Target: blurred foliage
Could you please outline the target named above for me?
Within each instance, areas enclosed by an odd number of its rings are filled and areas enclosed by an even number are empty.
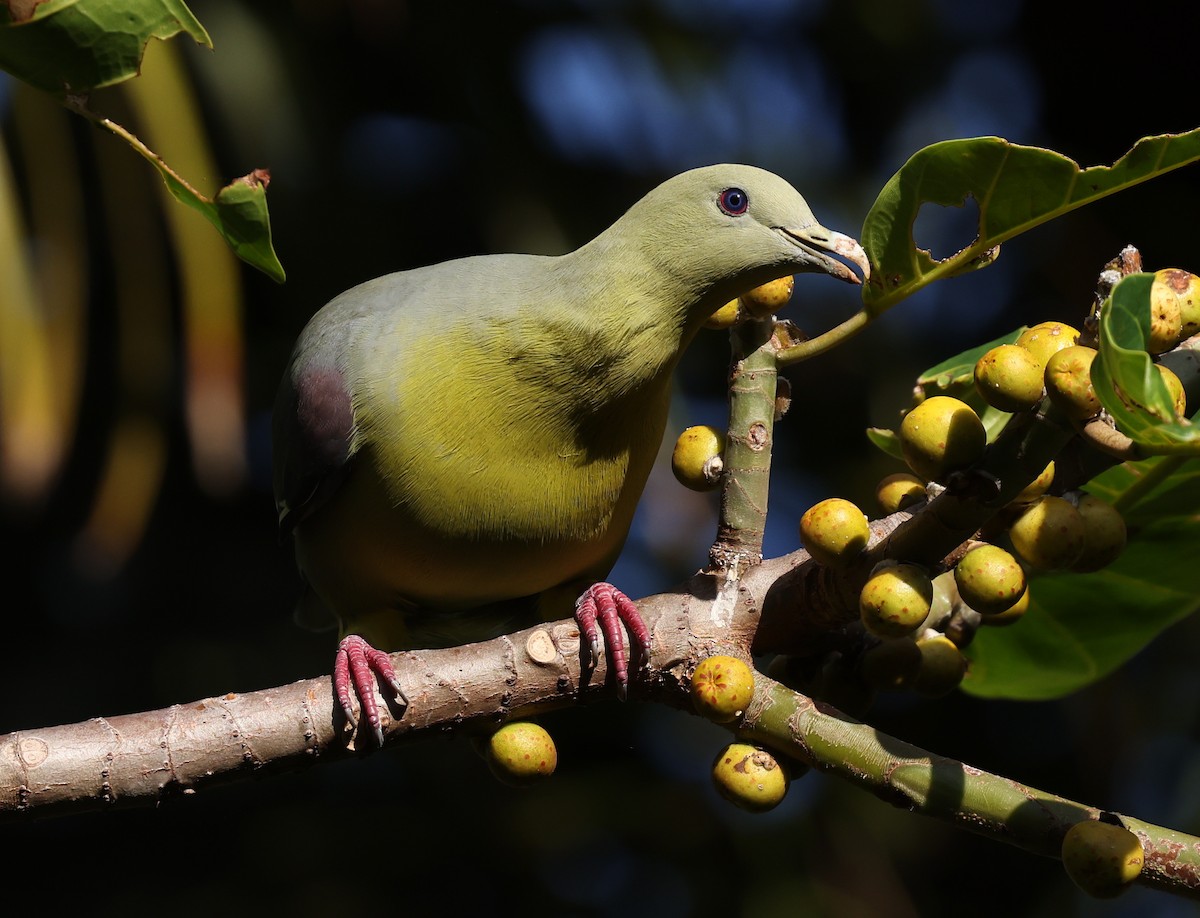
[[[1190,57],[1162,49],[1190,9],[1149,6],[1115,24],[1064,6],[1019,2],[654,2],[464,4],[212,0],[199,9],[215,50],[180,47],[210,163],[186,174],[207,188],[251,162],[271,167],[274,241],[290,270],[286,287],[237,266],[186,268],[176,218],[213,233],[189,212],[152,196],[157,178],[107,136],[53,108],[35,140],[20,123],[28,101],[14,82],[0,84],[7,171],[25,269],[0,247],[4,324],[65,322],[21,346],[44,385],[60,453],[30,503],[10,487],[2,505],[11,635],[4,645],[3,729],[30,728],[282,683],[329,670],[333,641],[291,625],[296,576],[277,537],[269,487],[268,410],[291,343],[310,314],[337,292],[376,274],[481,251],[563,252],[589,239],[665,175],[710,161],[752,161],[794,180],[825,225],[853,235],[883,182],[920,146],[947,138],[992,134],[1063,151],[1079,162],[1112,162],[1138,137],[1196,125],[1172,88],[1194,82]],[[206,915],[231,901],[306,912],[368,908],[482,908],[538,914],[960,914],[945,878],[970,877],[979,914],[1099,914],[1054,865],[918,818],[815,774],[796,782],[780,809],[759,819],[732,810],[708,788],[707,767],[727,736],[715,727],[668,711],[604,705],[547,719],[560,749],[559,774],[543,787],[520,793],[496,784],[466,743],[436,744],[171,802],[155,811],[10,826],[13,875],[51,890],[67,870],[99,915],[161,908]],[[927,288],[847,345],[792,370],[792,412],[778,427],[766,552],[794,550],[799,513],[825,496],[868,499],[891,463],[862,439],[864,427],[893,424],[922,368],[1019,325],[1084,315],[1101,265],[1132,241],[1152,264],[1196,268],[1195,173],[1184,169],[1011,241],[994,267]],[[930,702],[887,697],[871,717],[881,729],[1043,788],[1195,832],[1200,830],[1194,616],[1098,684],[1061,701],[1034,705],[957,696]],[[615,579],[635,596],[666,588],[703,563],[715,513],[709,497],[682,493],[665,465],[655,473]],[[710,332],[695,343],[680,369],[675,434],[689,424],[724,422],[725,336]],[[129,541],[124,564],[98,564],[78,538],[102,505],[145,514],[145,538]],[[799,279],[792,317],[813,333],[857,309],[856,293]],[[976,213],[924,208],[916,221],[916,241],[941,258],[971,242]],[[152,58],[139,81],[94,93],[92,103],[143,134],[142,110],[126,111],[128,88],[155,77]],[[1136,889],[1103,914],[1169,914],[1161,897]],[[131,853],[119,885],[94,853],[111,849]],[[140,456],[146,467],[110,474],[115,453]],[[36,203],[48,193],[80,198],[70,207]],[[102,534],[86,542],[109,553],[119,538]],[[1095,61],[1061,78],[1064,59]],[[188,297],[224,315],[185,311]],[[227,457],[204,473],[204,451]]]

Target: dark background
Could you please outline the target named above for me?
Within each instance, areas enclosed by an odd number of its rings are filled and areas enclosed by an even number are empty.
[[[482,251],[564,252],[589,239],[665,176],[713,161],[749,161],[790,178],[825,225],[855,235],[880,186],[917,148],[938,140],[989,133],[1061,151],[1085,165],[1113,162],[1141,136],[1198,126],[1193,5],[779,0],[450,4],[271,2],[195,2],[217,50],[185,49],[223,179],[268,165],[274,244],[290,276],[284,287],[243,269],[247,476],[220,496],[196,484],[181,414],[182,377],[171,377],[168,470],[140,547],[117,572],[90,575],[73,542],[92,499],[116,387],[104,270],[93,283],[87,396],[70,459],[45,502],[33,508],[11,493],[3,505],[5,608],[0,730],[25,730],[280,684],[329,671],[334,639],[291,624],[297,577],[276,535],[269,480],[269,406],[291,342],[311,313],[338,291],[382,273]],[[1114,904],[1086,901],[1054,863],[894,809],[838,781],[810,774],[775,812],[752,818],[718,800],[707,773],[725,732],[683,714],[612,703],[546,718],[561,753],[556,779],[522,793],[497,785],[466,742],[438,742],[172,801],[158,809],[14,823],[1,828],[8,878],[50,907],[80,893],[95,914],[244,912],[265,906],[298,914],[374,909],[567,915],[706,915],[1193,914],[1192,907],[1140,889]],[[1099,268],[1129,241],[1140,247],[1149,267],[1199,267],[1195,210],[1200,180],[1194,166],[1116,196],[1010,242],[993,268],[921,293],[844,347],[793,372],[793,411],[779,427],[767,553],[796,549],[795,521],[809,504],[835,494],[868,505],[875,480],[895,468],[864,440],[864,427],[892,425],[919,370],[1023,323],[1082,316]],[[1195,623],[1188,621],[1144,651],[1128,668],[1067,700],[1040,704],[886,698],[868,719],[883,730],[1034,786],[1193,832],[1200,831]],[[654,478],[614,580],[635,597],[666,588],[703,563],[714,516],[711,499],[683,493],[667,473]],[[690,423],[724,423],[725,338],[705,333],[682,365],[670,438]],[[852,313],[855,291],[801,276],[789,316],[813,333]],[[921,216],[917,240],[945,256],[971,241],[971,222],[946,214]],[[14,85],[0,81],[0,117]]]

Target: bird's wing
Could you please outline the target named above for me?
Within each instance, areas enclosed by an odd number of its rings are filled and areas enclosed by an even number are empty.
[[[342,483],[350,456],[354,430],[354,419],[350,392],[343,365],[325,356],[336,353],[336,348],[298,346],[288,371],[284,376],[275,404],[273,420],[273,474],[276,505],[281,530],[285,535],[328,499]]]

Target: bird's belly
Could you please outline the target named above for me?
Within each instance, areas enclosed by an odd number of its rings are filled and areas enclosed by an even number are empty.
[[[409,493],[399,502],[374,471],[365,454],[336,497],[296,528],[297,560],[311,587],[344,620],[412,604],[433,611],[452,611],[534,594],[577,579],[604,576],[623,543],[645,475],[640,468],[632,475],[619,474],[615,488],[583,488],[572,498],[549,494],[545,477],[527,473],[505,485],[468,480],[451,489],[436,486]],[[596,469],[596,477],[604,479],[604,470]]]

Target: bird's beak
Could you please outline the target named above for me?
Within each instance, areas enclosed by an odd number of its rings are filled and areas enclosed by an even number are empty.
[[[870,278],[870,266],[865,252],[858,241],[844,234],[832,231],[814,223],[799,229],[778,226],[779,232],[789,239],[800,251],[799,261],[806,265],[804,270],[819,271],[850,283],[859,284]],[[835,254],[849,261],[861,269],[862,275],[861,279],[843,263],[831,257],[828,253]]]

